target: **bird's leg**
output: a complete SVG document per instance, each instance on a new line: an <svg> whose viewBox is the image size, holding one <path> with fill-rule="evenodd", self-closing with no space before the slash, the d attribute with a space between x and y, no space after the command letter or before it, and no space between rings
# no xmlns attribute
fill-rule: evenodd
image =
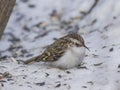
<svg viewBox="0 0 120 90"><path fill-rule="evenodd" d="M84 67L85 62L84 64L83 62L76 67L79 69L88 69L85 65Z"/></svg>

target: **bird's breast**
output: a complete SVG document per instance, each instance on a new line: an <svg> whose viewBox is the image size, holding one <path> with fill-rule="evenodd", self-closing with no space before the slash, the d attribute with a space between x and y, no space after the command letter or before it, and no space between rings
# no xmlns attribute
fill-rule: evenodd
<svg viewBox="0 0 120 90"><path fill-rule="evenodd" d="M79 58L79 57L84 56L85 52L85 48L83 47L72 47L70 50L73 55Z"/></svg>
<svg viewBox="0 0 120 90"><path fill-rule="evenodd" d="M80 64L84 58L85 54L85 48L83 47L73 47L69 49L68 49L61 58L60 57L57 61L53 62L52 61L52 65L57 66L55 67L66 68L71 68Z"/></svg>

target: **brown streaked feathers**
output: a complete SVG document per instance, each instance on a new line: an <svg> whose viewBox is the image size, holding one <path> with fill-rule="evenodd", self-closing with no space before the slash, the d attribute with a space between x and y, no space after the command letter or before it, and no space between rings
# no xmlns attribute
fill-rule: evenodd
<svg viewBox="0 0 120 90"><path fill-rule="evenodd" d="M49 62L58 60L65 52L66 50L73 46L81 47L82 46L86 46L84 44L84 40L83 39L80 35L73 33L74 34L69 34L55 41L54 43L47 47L45 51L40 55L32 58L24 62L26 64L28 64L32 62L38 61L42 61L47 62L45 61ZM71 41L70 38L76 39L77 40L83 43L80 43L82 44L76 43Z"/></svg>

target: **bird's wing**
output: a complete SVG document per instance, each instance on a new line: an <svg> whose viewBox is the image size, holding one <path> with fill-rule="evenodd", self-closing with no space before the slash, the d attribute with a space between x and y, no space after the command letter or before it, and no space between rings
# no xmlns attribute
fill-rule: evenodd
<svg viewBox="0 0 120 90"><path fill-rule="evenodd" d="M49 61L55 61L59 59L65 52L69 47L71 43L72 45L72 42L66 37L67 38L62 38L56 41L47 48L46 49L41 56L38 56L40 57L35 60L38 61L46 61L44 62Z"/></svg>
<svg viewBox="0 0 120 90"><path fill-rule="evenodd" d="M46 50L42 53L43 54L32 58L30 58L30 59L25 61L24 63L27 64L37 61L42 61L46 62L49 61L47 62L54 61L55 61L59 59L65 52L73 43L74 42L70 42L72 41L68 38L70 37L64 37L62 38L61 38L57 40L52 44L46 48Z"/></svg>

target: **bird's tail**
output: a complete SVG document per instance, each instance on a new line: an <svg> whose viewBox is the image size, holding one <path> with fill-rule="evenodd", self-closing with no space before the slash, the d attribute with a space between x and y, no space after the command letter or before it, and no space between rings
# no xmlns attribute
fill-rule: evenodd
<svg viewBox="0 0 120 90"><path fill-rule="evenodd" d="M34 56L36 57L33 57L25 61L24 64L28 64L33 63L39 60L39 56Z"/></svg>

